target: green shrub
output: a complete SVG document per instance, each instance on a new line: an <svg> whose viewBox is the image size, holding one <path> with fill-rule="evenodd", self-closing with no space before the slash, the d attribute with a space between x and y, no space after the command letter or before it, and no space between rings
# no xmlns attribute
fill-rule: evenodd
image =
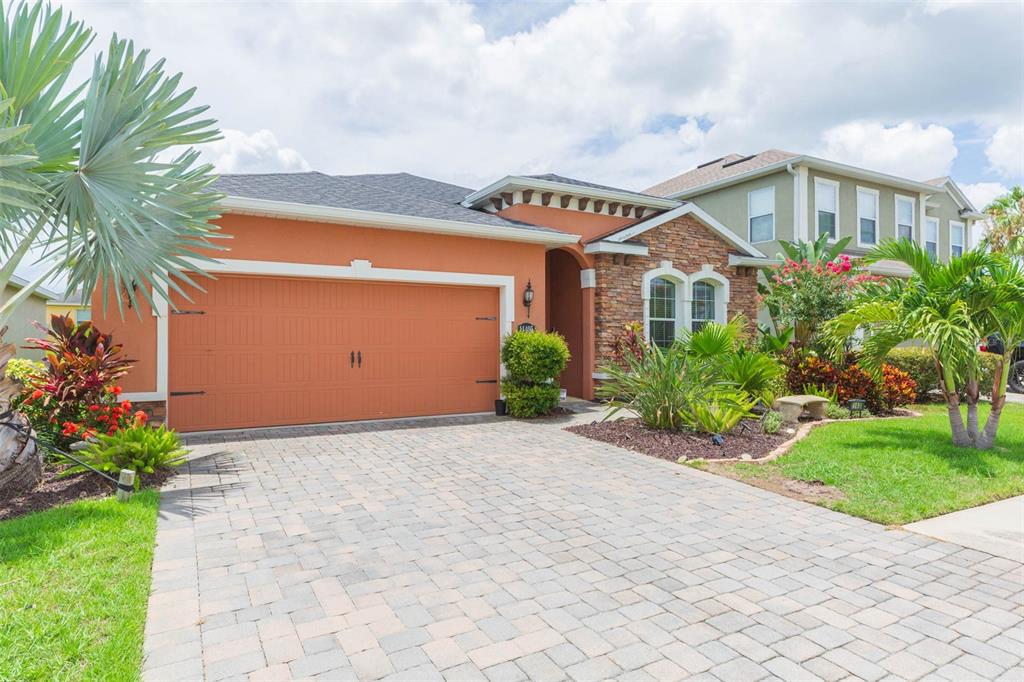
<svg viewBox="0 0 1024 682"><path fill-rule="evenodd" d="M851 412L848 408L841 406L834 402L830 402L826 409L826 414L827 418L840 420L843 419L849 419L851 416Z"/></svg>
<svg viewBox="0 0 1024 682"><path fill-rule="evenodd" d="M565 368L570 356L565 340L558 333L528 332L518 331L506 337L502 345L501 358L509 377L502 382L502 392L506 402L507 413L514 417L529 418L550 413L558 404L560 396L560 387L555 381Z"/></svg>
<svg viewBox="0 0 1024 682"><path fill-rule="evenodd" d="M560 395L560 387L556 384L534 384L512 380L505 380L502 384L502 391L505 398L507 413L513 417L522 418L531 418L548 414L558 406Z"/></svg>
<svg viewBox="0 0 1024 682"><path fill-rule="evenodd" d="M763 432L770 435L778 433L781 429L783 422L783 416L781 412L773 410L770 410L765 413L762 418L761 424Z"/></svg>
<svg viewBox="0 0 1024 682"><path fill-rule="evenodd" d="M917 392L919 399L925 399L930 391L939 391L938 376L932 354L927 349L920 347L899 347L890 351L885 359L887 363L908 373L917 384Z"/></svg>
<svg viewBox="0 0 1024 682"><path fill-rule="evenodd" d="M24 358L12 358L7 362L5 373L6 378L16 381L22 384L27 384L29 379L46 374L46 366L44 363Z"/></svg>
<svg viewBox="0 0 1024 682"><path fill-rule="evenodd" d="M501 359L510 377L517 381L541 384L558 377L565 368L570 358L568 347L563 337L556 333L531 332L517 331L506 337L501 348Z"/></svg>
<svg viewBox="0 0 1024 682"><path fill-rule="evenodd" d="M927 400L930 393L940 391L939 379L931 351L923 347L900 347L892 350L887 355L886 362L910 375L916 384L917 401ZM998 357L990 353L979 352L979 387L981 395L990 397L995 374L995 369Z"/></svg>
<svg viewBox="0 0 1024 682"><path fill-rule="evenodd" d="M110 473L116 473L123 469L132 469L138 474L151 474L160 469L175 467L183 463L188 450L183 447L177 433L163 426L156 428L140 425L118 431L110 435L100 433L89 447L78 452L75 456L95 468ZM67 459L72 466L65 470L66 475L86 471L86 467ZM140 475L135 480L136 490L140 487Z"/></svg>

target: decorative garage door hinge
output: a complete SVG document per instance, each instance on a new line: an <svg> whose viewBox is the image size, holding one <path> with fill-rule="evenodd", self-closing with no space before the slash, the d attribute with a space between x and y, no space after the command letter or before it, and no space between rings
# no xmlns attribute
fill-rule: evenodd
<svg viewBox="0 0 1024 682"><path fill-rule="evenodd" d="M498 380L494 379L478 379L477 378L476 383L481 384L496 384Z"/></svg>
<svg viewBox="0 0 1024 682"><path fill-rule="evenodd" d="M173 391L169 393L171 397L187 396L196 395L205 395L205 391L179 391L177 392Z"/></svg>
<svg viewBox="0 0 1024 682"><path fill-rule="evenodd" d="M478 316L474 319L478 320L485 321L491 321L496 320L496 316Z"/></svg>
<svg viewBox="0 0 1024 682"><path fill-rule="evenodd" d="M177 315L206 315L205 311L201 310L172 310L170 314Z"/></svg>

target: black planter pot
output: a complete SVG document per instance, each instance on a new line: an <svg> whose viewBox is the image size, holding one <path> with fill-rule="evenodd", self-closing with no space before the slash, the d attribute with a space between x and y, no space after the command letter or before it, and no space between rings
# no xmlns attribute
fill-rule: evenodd
<svg viewBox="0 0 1024 682"><path fill-rule="evenodd" d="M495 399L495 416L506 416L506 401L503 399Z"/></svg>

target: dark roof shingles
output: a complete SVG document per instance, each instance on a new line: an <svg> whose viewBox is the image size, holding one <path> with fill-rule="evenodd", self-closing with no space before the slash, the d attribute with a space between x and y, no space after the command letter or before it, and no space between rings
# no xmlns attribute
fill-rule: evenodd
<svg viewBox="0 0 1024 682"><path fill-rule="evenodd" d="M221 175L215 185L216 189L232 196L350 209L509 228L556 233L560 231L510 220L481 211L463 207L458 203L471 191L457 186L403 173L353 176L332 176L317 172L298 173Z"/></svg>

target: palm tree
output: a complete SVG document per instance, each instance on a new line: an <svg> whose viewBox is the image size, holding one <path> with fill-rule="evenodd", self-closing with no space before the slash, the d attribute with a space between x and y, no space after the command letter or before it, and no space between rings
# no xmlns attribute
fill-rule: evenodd
<svg viewBox="0 0 1024 682"><path fill-rule="evenodd" d="M878 375L889 351L900 343L911 341L922 343L932 354L946 403L954 445L990 449L994 443L1005 398L1013 348L1024 339L1024 270L1019 263L1003 255L976 248L947 263L937 263L917 244L902 239L880 244L865 258L868 263L888 258L908 265L914 273L907 280L891 279L883 283L865 285L859 299L851 309L826 324L825 335L838 355L859 327L867 332L861 348L861 366ZM1001 334L1006 350L999 360L992 390L992 408L984 429L979 431L978 406L980 393L978 347L982 341L992 334ZM967 419L964 423L959 394L962 390L966 397Z"/></svg>
<svg viewBox="0 0 1024 682"><path fill-rule="evenodd" d="M0 330L5 326L15 308L44 282L58 274L66 277L69 289L111 291L122 315L125 303L136 308L139 296L148 301L194 283L186 272L196 270L195 261L210 260L202 252L213 247L220 195L210 188L215 176L211 166L200 164L194 145L219 139L214 120L202 117L207 107L190 105L195 89L179 89L181 75L167 76L162 59L150 64L147 50L136 51L132 43L113 35L106 52L95 57L90 78L81 84L70 84L72 69L93 42L94 32L62 11L39 1L0 9L0 255L0 292L30 253L42 254L43 272L0 306ZM14 464L11 449L0 445L0 475ZM12 348L0 345L0 377ZM7 410L0 390L0 412Z"/></svg>
<svg viewBox="0 0 1024 682"><path fill-rule="evenodd" d="M993 251L1008 253L1017 256L1024 256L1024 188L1017 184L1007 194L992 201L984 210L988 215L989 228L984 239Z"/></svg>

